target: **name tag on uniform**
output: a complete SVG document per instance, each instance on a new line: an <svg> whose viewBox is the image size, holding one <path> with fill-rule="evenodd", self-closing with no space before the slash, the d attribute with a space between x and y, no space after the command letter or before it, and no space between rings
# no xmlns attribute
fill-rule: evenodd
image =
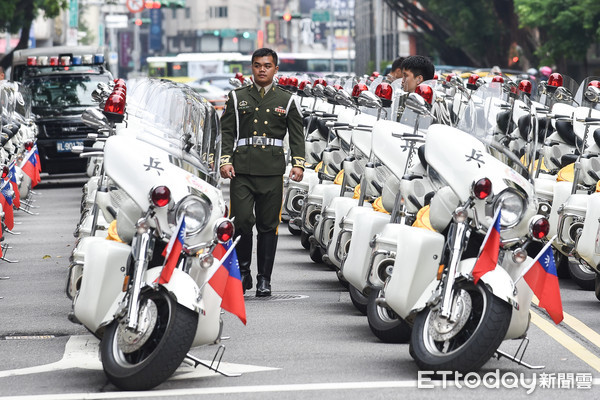
<svg viewBox="0 0 600 400"><path fill-rule="evenodd" d="M286 114L286 112L285 108L282 107L278 107L274 109L274 112L284 114Z"/></svg>

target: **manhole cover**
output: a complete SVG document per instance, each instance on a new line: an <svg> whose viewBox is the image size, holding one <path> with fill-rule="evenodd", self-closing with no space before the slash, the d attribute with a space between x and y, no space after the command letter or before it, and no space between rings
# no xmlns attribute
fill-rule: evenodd
<svg viewBox="0 0 600 400"><path fill-rule="evenodd" d="M277 294L272 295L267 297L257 297L253 294L246 294L244 297L245 301L273 301L294 300L308 298L308 296L304 295Z"/></svg>

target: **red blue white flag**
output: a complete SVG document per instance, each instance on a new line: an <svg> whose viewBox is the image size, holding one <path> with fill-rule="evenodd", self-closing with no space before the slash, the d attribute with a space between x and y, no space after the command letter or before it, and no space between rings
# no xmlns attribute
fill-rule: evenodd
<svg viewBox="0 0 600 400"><path fill-rule="evenodd" d="M490 227L487 233L481 248L479 257L472 271L472 274L475 285L481 277L487 273L495 269L497 265L500 245L500 230L501 212L499 207L493 223Z"/></svg>
<svg viewBox="0 0 600 400"><path fill-rule="evenodd" d="M527 283L539 300L539 306L545 309L556 324L559 324L563 319L563 312L562 303L556 267L550 241L542 250L535 259L532 265L526 271L523 276Z"/></svg>
<svg viewBox="0 0 600 400"><path fill-rule="evenodd" d="M40 170L39 156L36 157L36 152L31 150L27 153L25 162L23 163L22 168L23 172L31 179L31 188L35 187L41 180L40 175Z"/></svg>
<svg viewBox="0 0 600 400"><path fill-rule="evenodd" d="M14 162L10 168L9 178L10 176L10 184L14 192L14 196L13 200L14 204L17 208L20 208L20 193L18 187L16 176L16 168Z"/></svg>
<svg viewBox="0 0 600 400"><path fill-rule="evenodd" d="M244 298L238 259L236 252L234 248L227 256L228 251L232 245L231 240L226 243L217 245L213 252L213 256L221 260L221 265L208 282L215 291L222 299L221 308L235 315L246 325L246 314Z"/></svg>
<svg viewBox="0 0 600 400"><path fill-rule="evenodd" d="M14 227L13 199L11 191L11 185L7 182L2 182L2 188L0 191L0 203L2 207L4 214L4 222L6 226L11 231Z"/></svg>
<svg viewBox="0 0 600 400"><path fill-rule="evenodd" d="M180 257L183 248L185 236L185 217L182 216L177 227L168 244L166 249L164 266L158 279L158 284L165 284L169 282L174 270L176 267Z"/></svg>

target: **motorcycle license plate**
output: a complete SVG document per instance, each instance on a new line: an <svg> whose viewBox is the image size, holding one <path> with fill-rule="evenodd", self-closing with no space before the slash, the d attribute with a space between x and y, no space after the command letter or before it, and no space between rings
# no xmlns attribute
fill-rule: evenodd
<svg viewBox="0 0 600 400"><path fill-rule="evenodd" d="M84 142L81 140L58 140L56 144L57 152L60 153L71 152L72 147L75 146L83 146Z"/></svg>

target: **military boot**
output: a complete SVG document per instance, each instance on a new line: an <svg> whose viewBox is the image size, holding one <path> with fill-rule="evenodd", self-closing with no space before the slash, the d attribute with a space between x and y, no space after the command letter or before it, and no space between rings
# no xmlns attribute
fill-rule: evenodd
<svg viewBox="0 0 600 400"><path fill-rule="evenodd" d="M241 277L242 285L244 293L253 287L251 272L252 249L253 235L251 234L240 234L241 238L236 246L236 250L238 258Z"/></svg>
<svg viewBox="0 0 600 400"><path fill-rule="evenodd" d="M257 249L257 261L258 267L257 284L256 297L262 297L271 296L271 287L270 283L274 262L278 237L275 231L258 234Z"/></svg>

